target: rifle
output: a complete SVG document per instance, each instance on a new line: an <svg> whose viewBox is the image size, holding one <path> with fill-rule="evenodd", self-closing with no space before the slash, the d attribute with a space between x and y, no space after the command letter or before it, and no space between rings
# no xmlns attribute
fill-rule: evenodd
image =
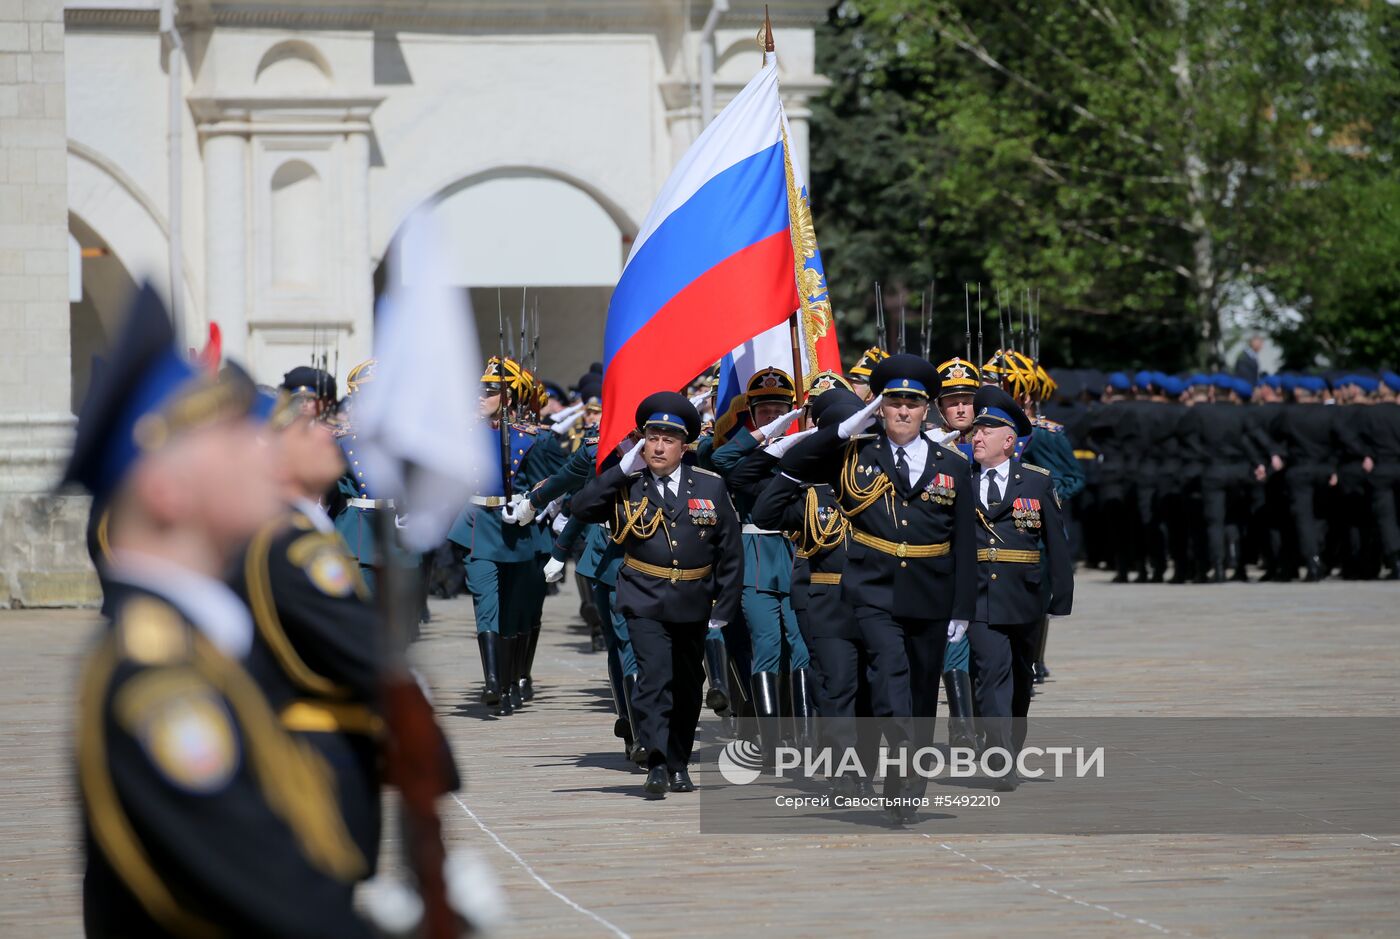
<svg viewBox="0 0 1400 939"><path fill-rule="evenodd" d="M877 333L877 347L883 351L888 351L882 292L879 282L875 282L876 319Z"/></svg>
<svg viewBox="0 0 1400 939"><path fill-rule="evenodd" d="M965 356L971 360L972 354L970 320L970 292L968 286L965 281L964 287L965 293Z"/></svg>
<svg viewBox="0 0 1400 939"><path fill-rule="evenodd" d="M503 495L507 500L511 495L511 488L509 422L507 409L508 391L506 368L506 322L500 304L500 292L498 287L498 320L500 351L500 397L498 406L499 442L500 446Z"/></svg>
<svg viewBox="0 0 1400 939"><path fill-rule="evenodd" d="M984 359L982 316L983 307L981 285L979 280L978 285L978 309L977 360L975 364L980 371L985 360Z"/></svg>

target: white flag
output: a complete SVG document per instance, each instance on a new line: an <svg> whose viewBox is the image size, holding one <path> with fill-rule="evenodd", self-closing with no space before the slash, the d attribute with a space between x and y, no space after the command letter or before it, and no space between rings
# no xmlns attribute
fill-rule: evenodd
<svg viewBox="0 0 1400 939"><path fill-rule="evenodd" d="M467 290L452 286L441 252L441 236L426 210L413 215L393 247L388 272L389 286L376 311L374 348L377 365L373 380L362 388L353 418L369 478L382 481L387 494L397 502L405 546L414 551L428 551L440 545L463 504L498 470L477 410L479 380L483 365Z"/></svg>

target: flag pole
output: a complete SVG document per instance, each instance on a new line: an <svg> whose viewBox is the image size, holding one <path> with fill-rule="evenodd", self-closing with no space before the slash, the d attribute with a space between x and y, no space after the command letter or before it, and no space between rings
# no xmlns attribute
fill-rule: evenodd
<svg viewBox="0 0 1400 939"><path fill-rule="evenodd" d="M796 407L802 407L805 395L805 377L802 365L802 340L798 309L789 314L790 338L792 354L792 379L795 393L794 402ZM763 62L766 66L768 55L775 51L771 20L768 5L764 5L764 20L761 33L764 56ZM784 148L788 145L784 134Z"/></svg>

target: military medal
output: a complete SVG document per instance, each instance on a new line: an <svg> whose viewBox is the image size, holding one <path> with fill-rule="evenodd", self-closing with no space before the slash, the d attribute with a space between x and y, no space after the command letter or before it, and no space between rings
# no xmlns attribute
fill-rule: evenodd
<svg viewBox="0 0 1400 939"><path fill-rule="evenodd" d="M922 495L925 500L930 498L937 503L943 505L952 505L956 496L955 481L951 475L938 473L928 485Z"/></svg>
<svg viewBox="0 0 1400 939"><path fill-rule="evenodd" d="M698 499L689 499L688 504L688 510L693 523L702 526L711 526L717 523L717 514L714 502L710 500Z"/></svg>

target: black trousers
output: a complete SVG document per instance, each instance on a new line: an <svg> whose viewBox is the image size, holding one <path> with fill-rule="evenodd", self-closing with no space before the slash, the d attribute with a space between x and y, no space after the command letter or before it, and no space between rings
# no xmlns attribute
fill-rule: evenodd
<svg viewBox="0 0 1400 939"><path fill-rule="evenodd" d="M1014 755L1024 744L1025 726L1032 694L1034 668L1038 650L1038 623L1004 625L973 622L969 628L971 674L980 724L987 731L987 746L1003 746Z"/></svg>
<svg viewBox="0 0 1400 939"><path fill-rule="evenodd" d="M1329 495L1327 481L1331 473L1327 468L1313 465L1303 464L1289 467L1284 476L1295 527L1298 553L1305 565L1320 555L1320 546L1324 536L1320 531L1325 525L1320 504L1325 504Z"/></svg>
<svg viewBox="0 0 1400 939"><path fill-rule="evenodd" d="M947 640L947 621L895 616L890 612L869 607L860 607L855 610L862 639L870 658L870 677L872 705L875 716L883 719L884 733L891 750L913 751L932 745L943 659ZM928 781L917 774L912 777L890 770L886 776L885 795L921 795Z"/></svg>
<svg viewBox="0 0 1400 939"><path fill-rule="evenodd" d="M1371 473L1367 481L1371 497L1372 508L1379 530L1382 550L1388 563L1393 563L1400 558L1400 517L1397 513L1397 495L1400 491L1400 470L1394 467L1379 467Z"/></svg>
<svg viewBox="0 0 1400 939"><path fill-rule="evenodd" d="M631 617L627 625L641 674L633 704L639 739L649 750L648 767L664 764L673 772L686 768L690 760L703 700L704 668L704 641L708 631L706 621L679 623Z"/></svg>

